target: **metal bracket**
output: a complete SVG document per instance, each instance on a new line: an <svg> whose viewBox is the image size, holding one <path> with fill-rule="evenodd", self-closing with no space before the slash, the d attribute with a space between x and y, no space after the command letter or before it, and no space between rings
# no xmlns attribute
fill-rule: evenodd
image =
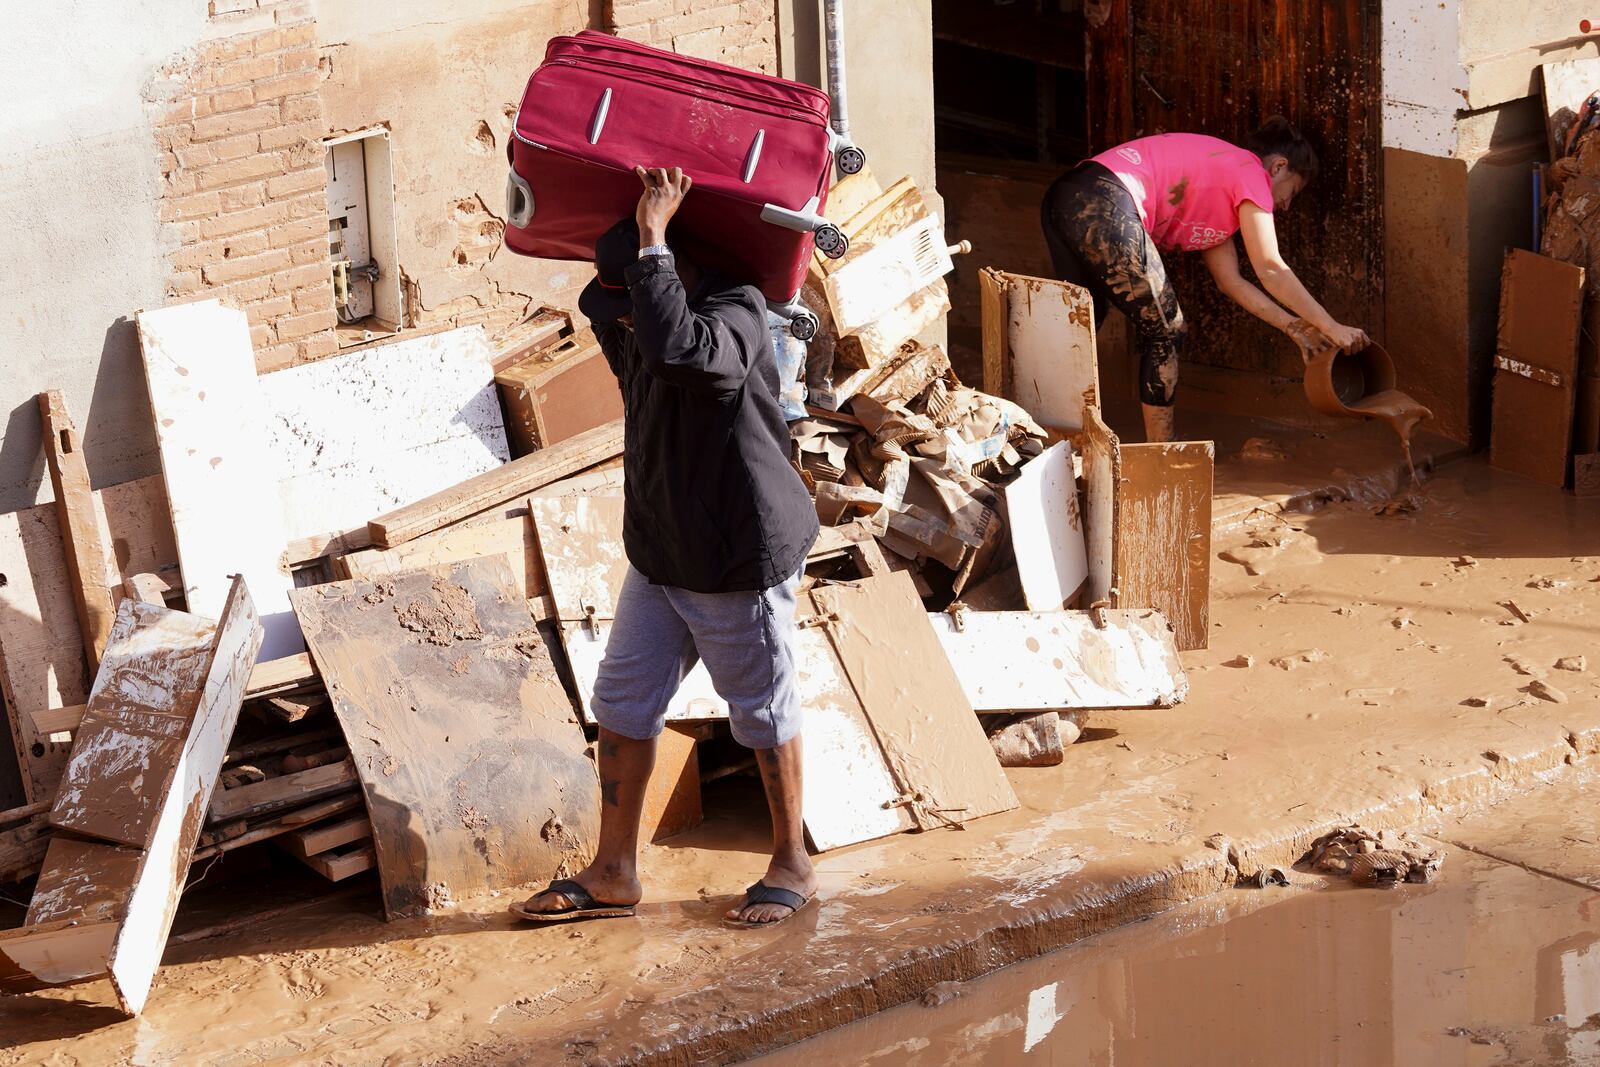
<svg viewBox="0 0 1600 1067"><path fill-rule="evenodd" d="M582 625L589 634L591 639L598 640L599 636L598 614L596 606L583 602L582 607L584 614Z"/></svg>
<svg viewBox="0 0 1600 1067"><path fill-rule="evenodd" d="M1107 626L1106 612L1111 606L1109 600L1099 600L1092 603L1088 609L1092 625L1098 630L1104 630Z"/></svg>

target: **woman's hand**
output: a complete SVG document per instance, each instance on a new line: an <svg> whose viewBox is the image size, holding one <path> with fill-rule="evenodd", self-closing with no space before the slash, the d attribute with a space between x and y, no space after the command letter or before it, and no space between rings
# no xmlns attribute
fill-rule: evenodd
<svg viewBox="0 0 1600 1067"><path fill-rule="evenodd" d="M1367 347L1371 343L1368 335L1362 330L1358 328L1334 323L1331 329L1324 331L1330 340L1343 351L1349 353L1357 352Z"/></svg>
<svg viewBox="0 0 1600 1067"><path fill-rule="evenodd" d="M678 167L648 169L637 165L634 170L645 187L637 206L636 217L641 237L641 248L665 244L668 225L681 205L684 197L692 185L692 179Z"/></svg>
<svg viewBox="0 0 1600 1067"><path fill-rule="evenodd" d="M1300 318L1293 318L1281 328L1294 341L1299 348L1304 362L1308 364L1314 357L1325 353L1336 347L1333 341L1309 322Z"/></svg>

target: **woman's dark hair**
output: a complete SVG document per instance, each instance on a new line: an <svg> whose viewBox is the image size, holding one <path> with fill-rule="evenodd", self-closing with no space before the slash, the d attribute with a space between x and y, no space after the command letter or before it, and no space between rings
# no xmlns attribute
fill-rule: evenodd
<svg viewBox="0 0 1600 1067"><path fill-rule="evenodd" d="M1263 159L1271 155L1280 155L1286 160L1290 169L1301 176L1309 184L1315 177L1319 168L1319 160L1313 147L1300 131L1283 116L1272 116L1257 130L1246 138L1244 146Z"/></svg>

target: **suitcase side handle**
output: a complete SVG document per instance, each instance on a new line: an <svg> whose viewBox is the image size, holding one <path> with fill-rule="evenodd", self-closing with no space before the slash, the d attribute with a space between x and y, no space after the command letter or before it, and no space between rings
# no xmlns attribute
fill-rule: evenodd
<svg viewBox="0 0 1600 1067"><path fill-rule="evenodd" d="M513 169L509 173L506 190L507 202L507 226L525 228L531 223L534 212L534 198L530 184Z"/></svg>
<svg viewBox="0 0 1600 1067"><path fill-rule="evenodd" d="M588 138L590 144L594 145L598 142L606 122L613 93L612 89L608 87L603 91L592 120Z"/></svg>

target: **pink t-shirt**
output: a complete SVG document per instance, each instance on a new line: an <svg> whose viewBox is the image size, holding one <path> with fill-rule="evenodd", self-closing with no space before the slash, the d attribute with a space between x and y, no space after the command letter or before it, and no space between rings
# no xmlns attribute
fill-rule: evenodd
<svg viewBox="0 0 1600 1067"><path fill-rule="evenodd" d="M1239 205L1248 199L1269 213L1274 210L1271 181L1259 157L1224 140L1199 134L1169 133L1132 140L1092 158L1114 173L1132 194L1145 228L1159 249L1192 251L1214 247L1239 230Z"/></svg>

